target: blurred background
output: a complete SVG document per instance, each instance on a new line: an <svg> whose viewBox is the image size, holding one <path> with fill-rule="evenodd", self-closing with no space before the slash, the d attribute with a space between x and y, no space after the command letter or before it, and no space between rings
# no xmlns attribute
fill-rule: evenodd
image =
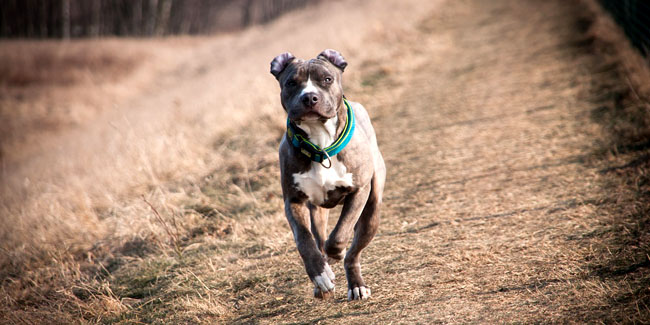
<svg viewBox="0 0 650 325"><path fill-rule="evenodd" d="M155 36L185 34L191 35L224 32L245 28L253 24L266 23L287 12L319 1L321 0L221 0L217 1L201 0L86 0L5 0L0 5L1 16L0 37L11 38L55 38L115 36ZM650 36L648 28L648 20L650 16L650 4L642 0L599 0L603 7L610 12L631 40L644 54L648 54L648 40Z"/></svg>
<svg viewBox="0 0 650 325"><path fill-rule="evenodd" d="M266 23L286 12L304 7L319 0L271 0L265 1L243 0L223 0L219 1L197 0L155 0L117 1L95 0L86 1L80 0L42 0L24 1L12 0L1 3L2 19L0 37L55 38L69 38L111 36L157 36L181 34L210 34L241 29L253 24Z"/></svg>
<svg viewBox="0 0 650 325"><path fill-rule="evenodd" d="M0 0L0 323L145 322L212 323L349 321L358 323L417 322L646 322L650 314L650 202L650 68L650 2L643 0L327 0ZM277 146L285 130L277 82L269 72L269 61L288 50L300 58L312 58L328 47L341 51L349 63L343 76L346 96L367 105L389 168L384 224L376 244L380 251L369 251L370 277L378 287L377 301L366 305L345 305L342 298L329 305L313 305L307 294L310 290L282 212L282 195L278 185ZM409 145L403 144L404 129L409 129Z"/></svg>

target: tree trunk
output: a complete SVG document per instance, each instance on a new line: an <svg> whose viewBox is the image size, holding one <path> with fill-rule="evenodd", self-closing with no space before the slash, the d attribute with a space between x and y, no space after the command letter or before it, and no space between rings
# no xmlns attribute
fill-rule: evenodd
<svg viewBox="0 0 650 325"><path fill-rule="evenodd" d="M40 37L42 38L47 38L48 35L47 22L48 9L46 4L41 4L40 7L40 15L39 19Z"/></svg>
<svg viewBox="0 0 650 325"><path fill-rule="evenodd" d="M133 14L132 27L131 31L132 35L140 36L142 33L142 6L143 8L142 0L134 0L133 3Z"/></svg>
<svg viewBox="0 0 650 325"><path fill-rule="evenodd" d="M246 0L246 1L243 7L242 22L242 27L247 28L250 24L251 26L252 20L253 0Z"/></svg>
<svg viewBox="0 0 650 325"><path fill-rule="evenodd" d="M70 0L63 0L62 5L62 37L65 41L66 40L70 38Z"/></svg>
<svg viewBox="0 0 650 325"><path fill-rule="evenodd" d="M169 21L170 14L171 12L172 0L163 0L160 7L158 23L156 26L156 30L155 34L158 36L164 35L167 30L167 26Z"/></svg>
<svg viewBox="0 0 650 325"><path fill-rule="evenodd" d="M146 34L148 36L150 36L154 34L155 28L157 22L158 6L158 0L149 0L148 13L147 21Z"/></svg>
<svg viewBox="0 0 650 325"><path fill-rule="evenodd" d="M92 2L92 17L90 29L90 36L93 37L97 37L100 35L101 17L101 6L102 8L101 0L91 0Z"/></svg>

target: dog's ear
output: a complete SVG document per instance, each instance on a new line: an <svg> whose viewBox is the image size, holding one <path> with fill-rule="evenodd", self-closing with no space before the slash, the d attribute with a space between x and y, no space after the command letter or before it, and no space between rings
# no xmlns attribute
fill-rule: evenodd
<svg viewBox="0 0 650 325"><path fill-rule="evenodd" d="M270 72L278 79L280 74L286 67L295 57L294 55L288 52L286 52L279 55L272 60L270 64L271 65Z"/></svg>
<svg viewBox="0 0 650 325"><path fill-rule="evenodd" d="M344 70L347 65L347 63L341 53L335 50L331 49L326 49L319 54L317 58L327 60L342 71L344 71Z"/></svg>

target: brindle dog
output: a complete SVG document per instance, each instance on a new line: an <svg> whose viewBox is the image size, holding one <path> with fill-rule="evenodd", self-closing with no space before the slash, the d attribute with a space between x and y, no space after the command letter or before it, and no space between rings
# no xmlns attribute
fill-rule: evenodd
<svg viewBox="0 0 650 325"><path fill-rule="evenodd" d="M343 259L348 283L348 300L368 299L372 293L362 278L360 266L360 253L370 242L377 232L379 221L379 212L385 180L385 165L377 144L376 136L366 109L361 104L348 101L353 113L356 126L349 141L342 151L322 162L314 161L293 144L289 132L282 140L279 150L282 188L286 215L308 275L315 286L313 295L320 298L333 296L335 276L328 264ZM277 79L281 88L281 103L293 125L297 126L295 132L321 148L326 148L339 139L349 118L343 94L341 78L347 63L339 52L328 49L319 54L315 59L308 60L296 59L291 53L284 53L274 58L271 64L271 72ZM341 215L330 235L326 237L329 209L343 203ZM345 249L354 231L354 237L347 253Z"/></svg>

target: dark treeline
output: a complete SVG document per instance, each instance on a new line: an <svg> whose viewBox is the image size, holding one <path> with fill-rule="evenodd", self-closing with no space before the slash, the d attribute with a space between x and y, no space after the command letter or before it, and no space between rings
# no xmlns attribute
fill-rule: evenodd
<svg viewBox="0 0 650 325"><path fill-rule="evenodd" d="M43 38L57 38L115 36L158 36L176 34L203 34L240 29L250 25L267 22L290 10L302 7L319 0L0 0L0 37Z"/></svg>
<svg viewBox="0 0 650 325"><path fill-rule="evenodd" d="M650 53L650 2L647 0L600 0L601 4L610 12L619 25L621 25L627 35L635 46L647 57Z"/></svg>

